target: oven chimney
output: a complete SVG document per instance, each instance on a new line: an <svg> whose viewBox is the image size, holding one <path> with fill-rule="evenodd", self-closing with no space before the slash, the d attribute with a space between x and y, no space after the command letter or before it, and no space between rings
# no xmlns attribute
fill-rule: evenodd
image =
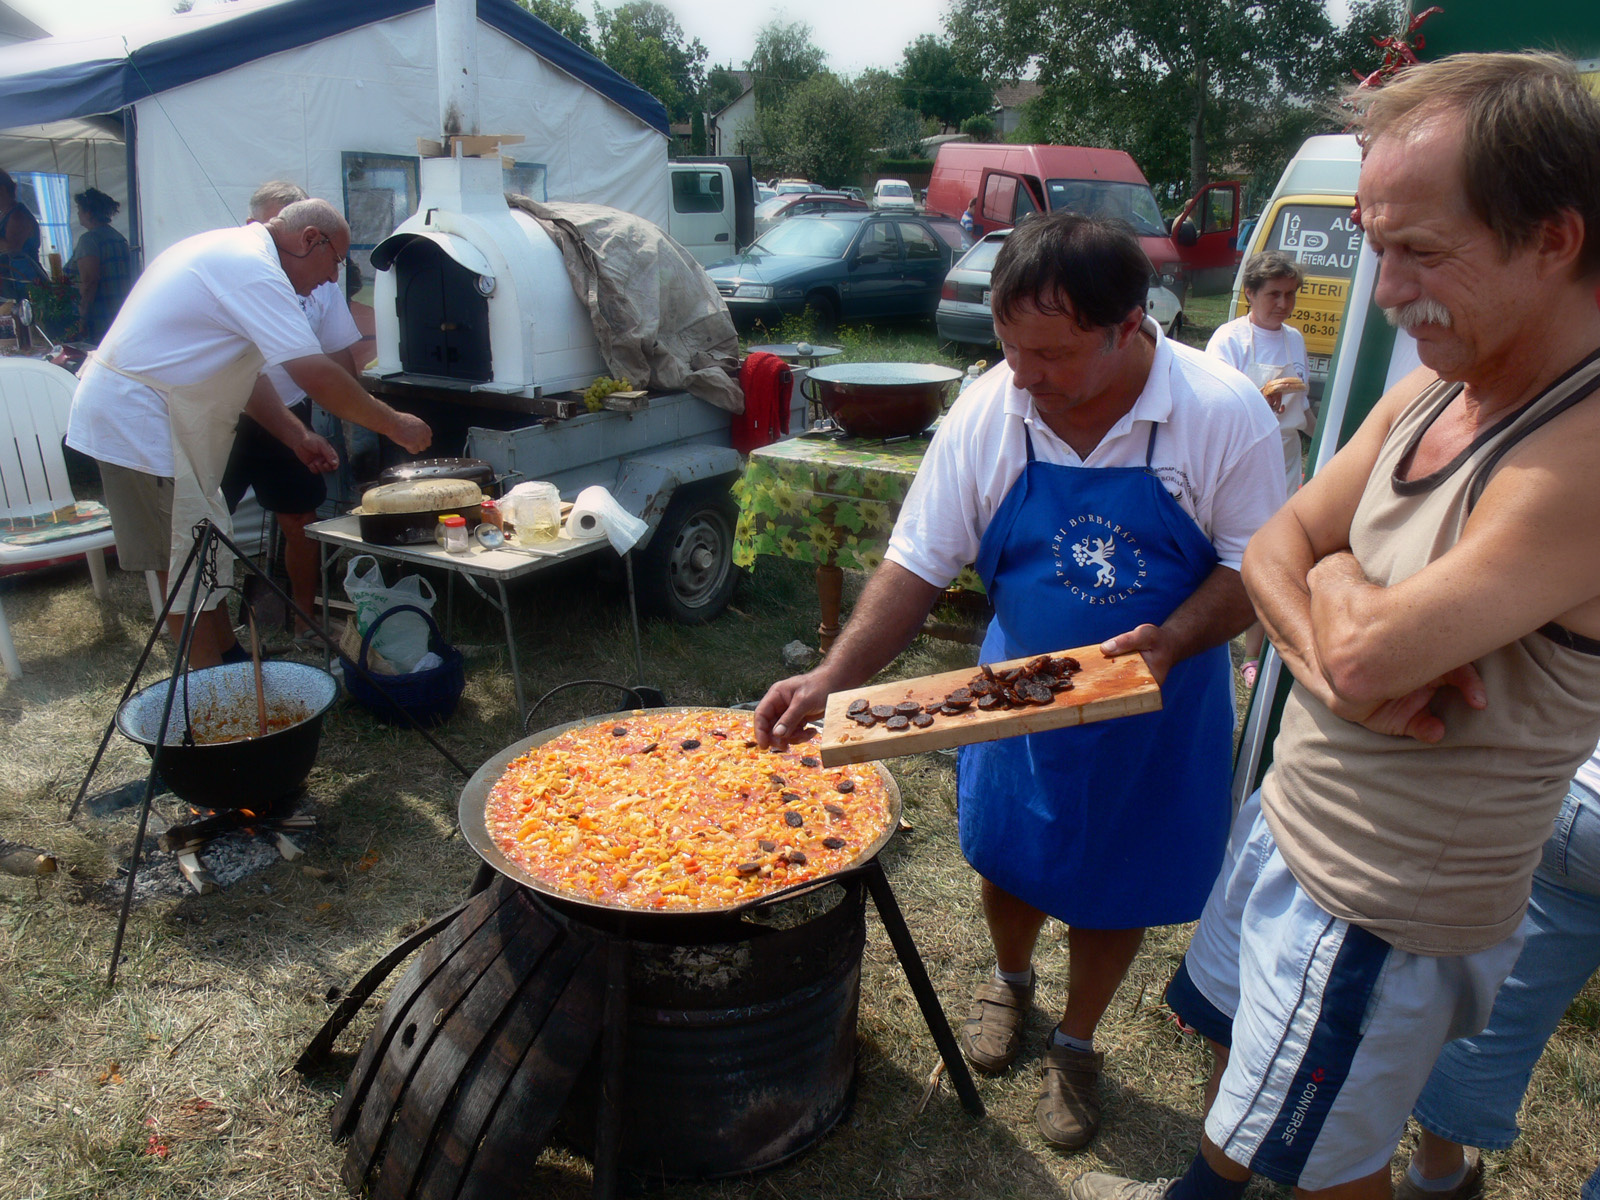
<svg viewBox="0 0 1600 1200"><path fill-rule="evenodd" d="M477 136L480 132L477 51L477 21L476 0L435 0L438 92L441 130L446 143L451 136Z"/></svg>

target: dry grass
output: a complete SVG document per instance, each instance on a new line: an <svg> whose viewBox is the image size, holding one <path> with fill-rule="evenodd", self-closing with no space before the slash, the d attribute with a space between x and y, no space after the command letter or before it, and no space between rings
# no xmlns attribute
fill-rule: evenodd
<svg viewBox="0 0 1600 1200"><path fill-rule="evenodd" d="M463 895L477 862L453 831L459 779L424 743L342 707L331 715L310 790L320 826L304 860L327 878L282 863L217 895L152 901L134 912L117 990L102 986L116 917L101 888L132 839L131 814L67 822L64 815L147 631L143 583L114 573L111 605L97 606L80 569L11 584L4 597L28 675L0 689L0 734L4 739L0 835L52 850L65 869L40 881L0 877L0 1197L291 1197L339 1195L343 1147L330 1142L325 1121L342 1083L284 1072L327 1015L329 989L345 987L421 919ZM758 1178L664 1189L682 1200L1058 1197L1079 1170L1103 1167L1145 1177L1181 1172L1197 1140L1204 1053L1168 1023L1159 994L1185 944L1186 929L1152 935L1101 1030L1109 1064L1106 1129L1089 1153L1063 1158L1044 1146L1032 1123L1037 1048L1052 1018L1037 1010L1023 1062L1006 1077L978 1080L989 1116L968 1118L946 1081L923 1113L914 1112L937 1055L880 926L871 919L864 971L859 1096L846 1122L817 1150ZM953 762L933 754L895 764L914 831L891 844L885 863L947 1013L958 1019L990 960L972 878L955 847ZM754 698L782 670L779 649L792 638L814 639L815 610L808 570L765 560L723 619L702 630L652 624L646 631L647 674L676 702L727 704ZM1492 1160L1491 1195L1512 1200L1572 1196L1600 1152L1592 1115L1600 1080L1594 1033L1600 998L1591 988L1562 1027L1536 1074L1524 1142ZM570 677L632 678L625 605L615 584L580 573L533 583L515 594L531 697ZM462 604L457 640L486 647L472 656L468 697L444 737L469 766L519 736L493 614ZM574 1200L588 1193L587 1165L555 1150L529 1166L529 1193ZM916 674L970 662L971 648L921 642L894 670ZM95 791L142 776L142 751L115 738ZM1054 926L1041 947L1042 999L1059 997L1066 949ZM563 696L540 714L540 725L611 707L610 695ZM371 1006L339 1046L353 1052L374 1017ZM1285 1194L1258 1183L1253 1196Z"/></svg>

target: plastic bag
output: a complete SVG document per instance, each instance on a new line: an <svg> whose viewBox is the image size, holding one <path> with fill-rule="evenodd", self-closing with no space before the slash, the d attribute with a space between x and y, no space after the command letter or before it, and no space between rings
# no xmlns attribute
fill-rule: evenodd
<svg viewBox="0 0 1600 1200"><path fill-rule="evenodd" d="M357 631L364 635L378 615L397 605L413 605L431 613L436 597L435 589L423 578L416 574L403 576L391 587L385 585L379 564L371 555L358 555L349 562L344 583L346 594L355 607ZM411 673L421 658L428 653L430 631L427 623L417 614L404 613L383 622L371 645L401 673Z"/></svg>

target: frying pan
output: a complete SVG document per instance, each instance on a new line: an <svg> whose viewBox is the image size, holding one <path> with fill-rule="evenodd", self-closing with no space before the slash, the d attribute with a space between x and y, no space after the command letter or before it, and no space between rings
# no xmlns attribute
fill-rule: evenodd
<svg viewBox="0 0 1600 1200"><path fill-rule="evenodd" d="M565 903L604 913L671 918L718 914L734 914L767 905L842 879L876 858L898 829L902 805L899 790L892 776L879 763L874 765L885 788L888 815L884 830L846 866L834 872L785 887L758 898L729 904L688 909L643 909L615 903L605 903L556 887L509 859L496 845L486 826L486 805L491 790L514 759L570 730L592 725L614 723L636 716L633 711L625 711L600 716L588 717L551 727L510 745L484 763L464 786L459 802L458 817L463 836L485 863L522 886ZM746 711L725 709L681 707L648 710L652 713L686 714L699 712L724 713L736 718L749 716ZM804 752L804 744L790 748L795 756Z"/></svg>

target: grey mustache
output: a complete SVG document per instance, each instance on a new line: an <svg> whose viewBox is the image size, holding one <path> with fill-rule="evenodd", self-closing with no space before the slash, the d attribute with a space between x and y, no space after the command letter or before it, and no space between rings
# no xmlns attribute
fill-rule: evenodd
<svg viewBox="0 0 1600 1200"><path fill-rule="evenodd" d="M1420 325L1431 324L1448 328L1452 326L1453 319L1448 309L1436 300L1424 297L1401 306L1383 309L1387 322L1393 327L1408 330Z"/></svg>

